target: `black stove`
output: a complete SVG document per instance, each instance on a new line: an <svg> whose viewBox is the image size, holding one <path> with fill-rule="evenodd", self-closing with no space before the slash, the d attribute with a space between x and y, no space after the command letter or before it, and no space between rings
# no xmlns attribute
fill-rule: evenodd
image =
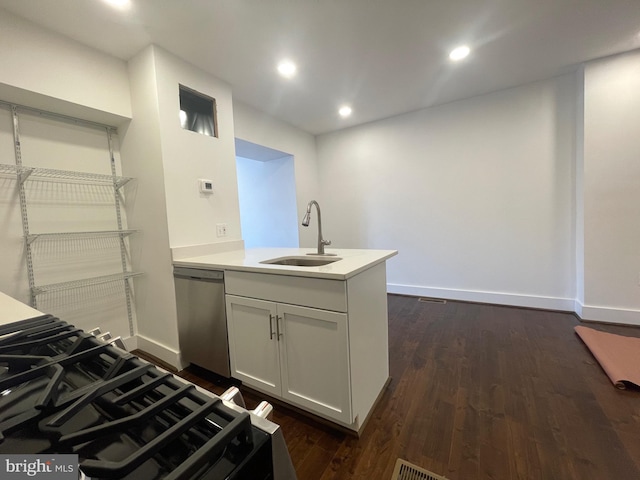
<svg viewBox="0 0 640 480"><path fill-rule="evenodd" d="M53 316L45 315L0 326L0 454L77 454L82 476L100 479L211 479L264 480L273 478L271 436L252 425L249 413L229 408L217 397L203 393L190 384Z"/></svg>

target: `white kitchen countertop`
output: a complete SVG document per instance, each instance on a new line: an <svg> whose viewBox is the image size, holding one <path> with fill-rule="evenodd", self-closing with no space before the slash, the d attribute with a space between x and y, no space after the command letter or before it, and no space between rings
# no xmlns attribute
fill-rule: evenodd
<svg viewBox="0 0 640 480"><path fill-rule="evenodd" d="M215 269L231 271L241 271L283 275L345 280L363 271L396 255L398 250L341 249L337 248L328 248L324 251L328 254L336 254L342 260L327 265L315 267L307 267L267 264L259 263L263 261L281 257L296 256L304 256L312 259L319 257L306 254L318 251L313 248L257 248L255 249L235 250L227 252L180 259L173 262L175 266L179 266L206 269Z"/></svg>
<svg viewBox="0 0 640 480"><path fill-rule="evenodd" d="M0 324L5 324L17 321L44 315L41 312L1 292L0 293Z"/></svg>

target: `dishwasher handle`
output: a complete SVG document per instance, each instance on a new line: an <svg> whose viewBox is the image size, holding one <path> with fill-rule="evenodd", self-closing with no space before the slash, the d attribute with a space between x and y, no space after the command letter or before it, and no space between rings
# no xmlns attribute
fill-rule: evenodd
<svg viewBox="0 0 640 480"><path fill-rule="evenodd" d="M183 267L174 267L174 277L177 278L190 279L204 281L224 281L224 271L220 270L211 270L199 269Z"/></svg>

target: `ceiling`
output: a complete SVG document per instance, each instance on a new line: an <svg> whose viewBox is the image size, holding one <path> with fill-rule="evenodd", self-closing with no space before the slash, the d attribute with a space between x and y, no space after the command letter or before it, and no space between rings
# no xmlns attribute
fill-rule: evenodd
<svg viewBox="0 0 640 480"><path fill-rule="evenodd" d="M232 85L232 97L315 135L423 108L555 76L570 71L584 61L640 47L640 0L135 0L128 11L115 10L100 0L0 0L1 8L109 54L127 60L152 42ZM276 63L285 56L298 64L298 74L288 81L277 74ZM453 64L448 58L449 50L465 42L473 51L466 60ZM343 102L353 106L352 116L342 120L336 111Z"/></svg>

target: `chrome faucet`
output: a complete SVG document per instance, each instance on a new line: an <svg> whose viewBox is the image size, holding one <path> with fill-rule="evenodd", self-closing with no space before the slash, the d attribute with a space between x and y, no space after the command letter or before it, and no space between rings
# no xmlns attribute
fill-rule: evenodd
<svg viewBox="0 0 640 480"><path fill-rule="evenodd" d="M331 241L325 240L322 237L322 230L321 217L320 206L314 199L308 203L306 211L302 221L302 226L308 227L309 225L312 205L316 206L318 217L318 240L317 253L311 253L308 255L335 255L333 254L325 254L324 247L330 245L331 245Z"/></svg>

